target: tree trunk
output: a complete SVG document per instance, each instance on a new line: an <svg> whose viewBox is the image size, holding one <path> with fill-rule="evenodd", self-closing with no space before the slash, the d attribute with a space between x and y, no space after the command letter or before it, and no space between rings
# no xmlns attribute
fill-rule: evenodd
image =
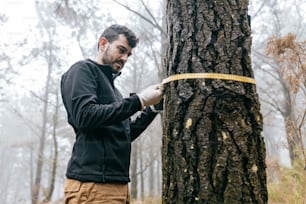
<svg viewBox="0 0 306 204"><path fill-rule="evenodd" d="M298 149L300 146L301 141L298 140L297 126L292 111L289 116L285 117L284 118L285 127L286 131L287 140L288 144L289 156L292 167L296 161L298 161L300 157L300 152L299 154Z"/></svg>
<svg viewBox="0 0 306 204"><path fill-rule="evenodd" d="M41 189L42 172L44 161L43 162L45 146L45 142L47 134L48 111L49 103L48 105L50 89L51 75L51 69L52 68L48 67L48 72L43 100L43 102L42 123L41 132L39 140L38 156L36 164L36 169L34 183L32 189L32 204L37 204L39 195L40 187Z"/></svg>
<svg viewBox="0 0 306 204"><path fill-rule="evenodd" d="M161 166L161 162L160 164L161 159L158 159L157 164L157 166L156 171L157 171L156 175L156 179L157 185L156 183L157 187L157 197L160 197L162 190L162 184L161 180L162 182L161 173L161 168L162 170ZM159 157L161 156L160 154Z"/></svg>
<svg viewBox="0 0 306 204"><path fill-rule="evenodd" d="M37 3L36 10L42 27L40 29L44 30L45 28L48 36L48 40L47 46L42 48L41 54L42 54L47 63L47 73L44 90L44 94L42 99L43 105L41 128L39 141L39 145L37 155L36 167L35 176L34 182L32 186L31 198L32 204L37 204L39 201L39 196L41 185L43 172L45 144L48 133L48 114L50 99L51 88L52 82L52 74L53 64L55 61L53 52L55 48L53 45L53 37L52 39L53 34L51 30L48 26L46 22L42 17L43 14L40 11L39 5Z"/></svg>
<svg viewBox="0 0 306 204"><path fill-rule="evenodd" d="M131 199L137 199L138 191L138 183L137 168L139 165L139 155L138 157L139 151L139 144L141 145L138 140L137 140L132 143L131 156L131 191L130 189L131 195ZM139 88L137 81L139 80L134 80L132 86L132 90L135 94ZM137 68L135 68L130 72L133 74L133 78L136 79L138 79L138 75L140 75L136 72L138 71ZM136 119L137 116L136 115L132 116L135 117L132 119Z"/></svg>
<svg viewBox="0 0 306 204"><path fill-rule="evenodd" d="M236 81L211 79L176 80L166 85L166 92L164 116L163 161L163 203L182 203L186 204L205 203L227 203L231 204L240 203L267 203L267 196L265 164L265 144L261 135L262 127L262 118L255 85ZM229 0L207 1L185 0L167 0L167 29L169 44L166 55L165 64L168 75L184 73L222 73L253 77L253 72L251 66L251 31L247 12L248 0L233 1Z"/></svg>
<svg viewBox="0 0 306 204"><path fill-rule="evenodd" d="M139 154L139 158L140 174L140 197L143 202L144 198L144 170L143 172L144 166L144 161L142 160L144 160L143 156L144 158L143 154ZM140 142L139 148L140 152L143 152L143 147Z"/></svg>
<svg viewBox="0 0 306 204"><path fill-rule="evenodd" d="M59 91L57 91L56 94L56 99L55 110L53 116L53 117L52 138L54 147L53 150L53 158L51 161L51 174L48 188L47 189L46 195L43 201L47 203L50 202L54 191L55 185L56 174L57 170L58 152L58 147L57 136L56 131L58 127L59 109L60 105L59 100Z"/></svg>
<svg viewBox="0 0 306 204"><path fill-rule="evenodd" d="M132 145L132 154L131 159L132 157L131 166L131 199L137 199L137 185L138 181L137 176L137 172L138 154L138 143L136 142L135 141Z"/></svg>
<svg viewBox="0 0 306 204"><path fill-rule="evenodd" d="M149 192L148 196L151 198L153 198L154 194L154 182L156 178L154 172L155 166L155 162L156 158L154 152L154 145L151 145L149 148L148 152L149 156L149 160L153 162L152 163L148 169L148 181L149 189L148 187ZM153 138L151 137L147 139L151 140L150 141L150 144L154 144Z"/></svg>
<svg viewBox="0 0 306 204"><path fill-rule="evenodd" d="M285 74L282 70L278 70L277 72L279 76L282 87L282 91L284 96L283 110L281 112L284 122L284 124L286 132L286 137L288 145L289 156L290 160L290 164L293 165L299 158L299 154L297 153L297 149L299 146L300 142L298 139L297 126L294 111L294 102L293 98L295 97L291 91L292 89L286 80L286 78L287 78Z"/></svg>

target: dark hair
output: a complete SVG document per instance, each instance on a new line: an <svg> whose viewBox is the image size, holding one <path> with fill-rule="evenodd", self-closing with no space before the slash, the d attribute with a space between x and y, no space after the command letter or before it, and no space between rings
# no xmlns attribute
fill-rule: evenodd
<svg viewBox="0 0 306 204"><path fill-rule="evenodd" d="M98 50L99 48L99 43L101 38L104 37L111 43L116 40L117 40L119 35L122 34L127 38L128 43L132 48L136 47L137 44L139 40L137 38L133 31L132 31L128 28L127 27L122 25L114 24L104 30L99 39L98 46Z"/></svg>

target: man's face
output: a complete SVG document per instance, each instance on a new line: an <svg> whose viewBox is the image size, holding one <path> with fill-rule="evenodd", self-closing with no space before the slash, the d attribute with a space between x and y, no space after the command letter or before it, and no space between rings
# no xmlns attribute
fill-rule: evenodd
<svg viewBox="0 0 306 204"><path fill-rule="evenodd" d="M101 48L102 50L100 55L101 63L110 65L113 69L113 73L117 73L122 69L128 58L131 55L132 49L129 45L127 40L125 36L123 35L119 35L118 39L114 41L111 43L106 40L105 44L103 44Z"/></svg>

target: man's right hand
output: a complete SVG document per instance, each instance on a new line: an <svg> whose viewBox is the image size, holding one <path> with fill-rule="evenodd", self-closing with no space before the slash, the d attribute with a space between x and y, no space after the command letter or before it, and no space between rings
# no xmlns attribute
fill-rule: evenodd
<svg viewBox="0 0 306 204"><path fill-rule="evenodd" d="M163 97L163 89L164 89L162 84L158 84L156 85L152 85L147 88L139 93L140 94L137 94L141 101L143 107L146 106L154 105L159 103Z"/></svg>

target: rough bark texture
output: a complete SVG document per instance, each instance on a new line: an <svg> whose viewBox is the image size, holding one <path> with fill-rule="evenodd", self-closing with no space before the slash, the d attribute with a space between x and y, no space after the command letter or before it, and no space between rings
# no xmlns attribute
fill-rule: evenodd
<svg viewBox="0 0 306 204"><path fill-rule="evenodd" d="M262 127L262 117L255 85L234 81L202 79L171 81L166 87L164 118L163 159L163 203L187 204L204 203L215 204L226 203L230 204L241 203L267 203L265 152L265 144L261 135ZM251 30L247 13L248 0L219 0L215 1L189 0L168 0L166 9L167 19L168 47L165 59L165 68L168 75L183 73L194 73L207 72L233 74L253 77L250 55L251 49Z"/></svg>

